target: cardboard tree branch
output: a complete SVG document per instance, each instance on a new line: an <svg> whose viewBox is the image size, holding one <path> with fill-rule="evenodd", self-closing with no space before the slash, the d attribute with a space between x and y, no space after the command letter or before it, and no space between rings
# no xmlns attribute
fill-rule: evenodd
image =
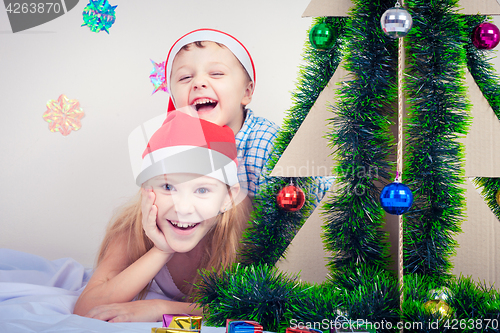
<svg viewBox="0 0 500 333"><path fill-rule="evenodd" d="M487 283L495 283L497 289L500 282L500 264L498 260L500 257L500 222L486 204L484 200L474 186L469 178L466 178L464 186L466 190L466 209L461 227L463 231L454 237L459 245L456 251L456 256L450 258L454 266L452 273L455 275L471 276L474 280L484 281Z"/></svg>
<svg viewBox="0 0 500 333"><path fill-rule="evenodd" d="M500 178L500 121L497 117L475 81L467 69L466 76L466 83L469 89L468 99L472 105L471 111L472 123L465 138L459 140L465 147L465 177L485 177Z"/></svg>
<svg viewBox="0 0 500 333"><path fill-rule="evenodd" d="M342 61L327 85L320 94L300 127L272 171L270 176L277 177L299 177L322 176L329 176L333 175L332 170L335 165L332 155L335 149L328 146L329 142L325 135L332 130L328 125L329 121L334 115L331 111L330 106L337 104L336 90L341 86L338 84L346 80L348 73L344 68Z"/></svg>
<svg viewBox="0 0 500 333"><path fill-rule="evenodd" d="M320 209L315 209L311 216L307 220L302 227L297 233L288 247L286 254L286 258L281 260L276 263L276 267L283 272L295 274L300 273L300 278L304 281L312 283L321 283L325 281L329 272L327 266L328 262L327 257L334 256L325 250L321 236L323 233L322 229L323 221ZM328 198L327 194L318 206L321 207Z"/></svg>
<svg viewBox="0 0 500 333"><path fill-rule="evenodd" d="M339 84L346 79L348 73L341 62L327 85L320 94L300 127L272 171L271 176L292 177L324 176L331 175L334 164L332 156L334 149L328 147L329 142L325 136L331 129L328 125L328 119L334 116L329 107L337 102L336 91L340 86ZM328 262L327 257L333 256L325 250L321 236L323 221L320 208L315 210L297 233L287 249L286 259L279 261L276 265L281 271L296 274L300 272L301 279L313 283L320 283L326 280L328 272L327 266ZM317 207L321 207L329 197L328 193Z"/></svg>
<svg viewBox="0 0 500 333"><path fill-rule="evenodd" d="M459 141L465 145L465 195L466 209L461 227L463 232L455 236L459 245L456 251L456 255L452 260L454 265L453 274L458 275L470 276L481 281L500 283L500 265L496 262L500 255L500 248L497 244L500 240L500 222L488 206L470 180L471 177L500 177L500 122L471 75L467 70L466 75L466 83L469 88L468 96L472 106L471 111L472 123L469 129L467 136Z"/></svg>

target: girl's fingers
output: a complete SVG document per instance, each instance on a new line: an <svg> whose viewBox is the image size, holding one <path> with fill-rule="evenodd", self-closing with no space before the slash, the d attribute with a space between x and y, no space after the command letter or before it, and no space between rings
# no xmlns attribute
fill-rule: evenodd
<svg viewBox="0 0 500 333"><path fill-rule="evenodd" d="M147 233L148 234L157 230L156 217L157 213L157 209L155 205L152 205L149 211L149 214L145 215L144 215L142 223L143 223L143 227Z"/></svg>
<svg viewBox="0 0 500 333"><path fill-rule="evenodd" d="M111 304L107 305L103 305L95 307L88 312L85 316L85 317L106 321L115 321L115 319L119 314L116 308L115 304Z"/></svg>
<svg viewBox="0 0 500 333"><path fill-rule="evenodd" d="M149 211L150 207L154 204L155 196L154 192L149 188L145 188L147 189L142 188L141 191L142 191L142 195L141 206L143 214Z"/></svg>
<svg viewBox="0 0 500 333"><path fill-rule="evenodd" d="M107 320L111 318L113 318L113 314L110 313L108 309L109 305L102 305L92 308L85 316L85 317L102 320Z"/></svg>
<svg viewBox="0 0 500 333"><path fill-rule="evenodd" d="M156 224L157 208L155 205L152 205L151 207L147 221L146 221L148 226L156 228Z"/></svg>
<svg viewBox="0 0 500 333"><path fill-rule="evenodd" d="M142 189L142 198L141 207L143 218L143 223L145 222L143 217L146 217L149 221L154 213L154 219L156 219L156 207L154 204L155 198L155 194L151 191L153 190L148 191L147 189Z"/></svg>
<svg viewBox="0 0 500 333"><path fill-rule="evenodd" d="M144 188L142 190L142 223L144 231L146 235L154 244L158 248L165 252L172 252L166 241L165 236L159 228L157 224L157 218L158 208L155 204L155 194L152 189Z"/></svg>
<svg viewBox="0 0 500 333"><path fill-rule="evenodd" d="M157 211L157 207L154 203L155 199L155 195L151 188L142 188L142 213L143 217L142 220L143 228L147 236L155 243L155 239L162 234L158 228L156 223Z"/></svg>
<svg viewBox="0 0 500 333"><path fill-rule="evenodd" d="M130 317L129 315L119 315L107 321L111 323L122 322L131 322Z"/></svg>

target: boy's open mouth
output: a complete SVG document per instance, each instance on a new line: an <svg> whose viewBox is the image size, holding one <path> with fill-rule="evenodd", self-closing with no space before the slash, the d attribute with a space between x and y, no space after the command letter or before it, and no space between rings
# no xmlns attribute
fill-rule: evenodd
<svg viewBox="0 0 500 333"><path fill-rule="evenodd" d="M173 227L177 229L184 230L189 230L194 228L200 224L201 223L185 223L177 221L168 220Z"/></svg>
<svg viewBox="0 0 500 333"><path fill-rule="evenodd" d="M204 112L213 110L216 106L217 106L218 102L212 99L208 98L202 98L195 100L193 103L194 106L198 112Z"/></svg>

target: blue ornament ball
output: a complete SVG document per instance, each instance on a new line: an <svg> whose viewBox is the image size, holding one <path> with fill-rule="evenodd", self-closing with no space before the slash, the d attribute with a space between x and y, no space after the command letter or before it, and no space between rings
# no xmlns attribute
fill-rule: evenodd
<svg viewBox="0 0 500 333"><path fill-rule="evenodd" d="M394 182L384 187L380 195L380 202L383 209L388 213L394 215L400 215L406 213L410 208L413 202L413 195L409 187L404 184L396 182Z"/></svg>

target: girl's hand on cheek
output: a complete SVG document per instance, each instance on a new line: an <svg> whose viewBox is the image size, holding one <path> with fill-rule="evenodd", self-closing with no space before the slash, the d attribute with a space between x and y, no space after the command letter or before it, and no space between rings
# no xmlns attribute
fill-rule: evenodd
<svg viewBox="0 0 500 333"><path fill-rule="evenodd" d="M169 246L164 234L158 227L156 222L158 209L156 205L154 205L155 199L155 194L151 188L144 189L143 187L142 192L142 203L141 207L142 213L142 222L143 228L146 234L151 240L154 243L155 247L164 252L172 255L175 251Z"/></svg>

